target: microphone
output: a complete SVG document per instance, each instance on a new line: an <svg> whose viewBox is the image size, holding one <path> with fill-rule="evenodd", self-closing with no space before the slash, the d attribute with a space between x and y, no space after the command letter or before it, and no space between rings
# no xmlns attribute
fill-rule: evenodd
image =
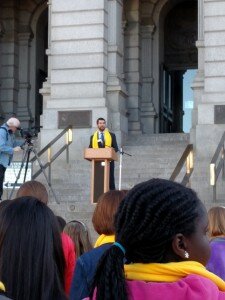
<svg viewBox="0 0 225 300"><path fill-rule="evenodd" d="M100 139L97 140L98 143L102 143L103 145L103 141Z"/></svg>

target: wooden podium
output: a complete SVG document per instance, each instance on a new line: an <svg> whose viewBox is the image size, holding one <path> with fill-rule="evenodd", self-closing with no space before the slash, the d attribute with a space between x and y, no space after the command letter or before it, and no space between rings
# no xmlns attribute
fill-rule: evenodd
<svg viewBox="0 0 225 300"><path fill-rule="evenodd" d="M96 149L92 148L88 148L84 150L84 158L92 162L92 166L91 187L91 202L96 203L100 195L108 191L109 189L110 167L110 161L115 160L117 160L117 155L114 149L115 148L100 148Z"/></svg>

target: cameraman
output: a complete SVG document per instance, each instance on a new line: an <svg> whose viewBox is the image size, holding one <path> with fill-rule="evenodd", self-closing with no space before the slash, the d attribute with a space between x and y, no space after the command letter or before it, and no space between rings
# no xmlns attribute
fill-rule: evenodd
<svg viewBox="0 0 225 300"><path fill-rule="evenodd" d="M1 200L3 192L3 184L5 171L7 167L8 166L9 166L11 162L13 157L13 153L21 150L21 147L20 147L23 143L23 141L17 141L16 142L14 133L19 129L20 129L20 122L17 118L13 117L12 117L5 123L0 127L0 200Z"/></svg>

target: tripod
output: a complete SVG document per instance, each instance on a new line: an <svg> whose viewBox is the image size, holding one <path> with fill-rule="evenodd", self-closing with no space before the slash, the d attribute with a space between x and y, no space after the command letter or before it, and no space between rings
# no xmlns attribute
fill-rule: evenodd
<svg viewBox="0 0 225 300"><path fill-rule="evenodd" d="M30 160L30 156L31 152L35 155L34 156L37 160L41 170L47 182L48 186L52 193L55 199L58 204L60 203L49 181L47 176L40 159L35 148L34 148L33 144L29 142L25 142L25 145L27 145L24 156L22 160L21 166L12 189L10 195L9 194L9 199L10 201L12 197L16 186L21 174L23 168L25 163L25 170L23 183L25 182L27 173L28 165L28 164Z"/></svg>

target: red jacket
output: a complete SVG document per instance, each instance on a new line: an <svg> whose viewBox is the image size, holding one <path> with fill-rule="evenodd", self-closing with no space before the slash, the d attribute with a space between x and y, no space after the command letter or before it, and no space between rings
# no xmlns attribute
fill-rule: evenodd
<svg viewBox="0 0 225 300"><path fill-rule="evenodd" d="M67 295L69 295L71 284L72 279L75 266L75 262L76 260L75 255L75 251L73 242L69 236L67 234L63 233L61 235L62 240L62 244L65 260L65 291Z"/></svg>

